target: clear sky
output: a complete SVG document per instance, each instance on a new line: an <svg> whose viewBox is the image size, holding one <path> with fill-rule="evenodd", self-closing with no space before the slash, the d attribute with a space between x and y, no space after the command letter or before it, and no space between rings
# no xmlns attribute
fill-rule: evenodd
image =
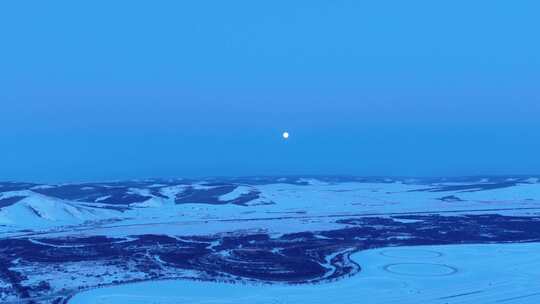
<svg viewBox="0 0 540 304"><path fill-rule="evenodd" d="M0 179L38 181L102 180L144 177L186 177L228 175L330 174L419 176L540 173L540 76L539 1L341 1L202 1L3 1L0 5ZM291 135L287 141L280 136L286 129Z"/></svg>

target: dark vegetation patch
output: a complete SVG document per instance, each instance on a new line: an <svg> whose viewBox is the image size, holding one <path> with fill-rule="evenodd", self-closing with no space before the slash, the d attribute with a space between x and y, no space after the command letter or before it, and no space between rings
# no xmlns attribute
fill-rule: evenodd
<svg viewBox="0 0 540 304"><path fill-rule="evenodd" d="M7 182L6 182L0 182L0 193L4 192L13 191L17 191L26 190L35 186L38 186L38 184L28 183Z"/></svg>
<svg viewBox="0 0 540 304"><path fill-rule="evenodd" d="M438 199L445 202L459 202L464 201L458 197L454 195L448 195L450 196L445 196Z"/></svg>
<svg viewBox="0 0 540 304"><path fill-rule="evenodd" d="M0 208L7 207L12 205L16 203L25 198L27 197L25 196L12 196L14 197L4 198L0 199Z"/></svg>
<svg viewBox="0 0 540 304"><path fill-rule="evenodd" d="M62 199L83 202L91 202L95 203L127 205L134 203L141 203L153 197L149 196L145 196L134 193L131 193L130 187L122 185L123 186L106 186L98 184L81 184L79 185L63 185L51 188L37 189L34 191L44 195Z"/></svg>

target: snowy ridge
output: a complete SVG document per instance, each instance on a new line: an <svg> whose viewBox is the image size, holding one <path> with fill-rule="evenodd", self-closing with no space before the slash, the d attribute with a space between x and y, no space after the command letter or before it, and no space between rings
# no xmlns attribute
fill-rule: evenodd
<svg viewBox="0 0 540 304"><path fill-rule="evenodd" d="M321 217L319 227L332 226L332 221L323 217L356 214L382 214L412 212L476 212L508 214L532 214L540 209L540 185L538 177L511 177L438 179L432 180L381 178L311 178L258 178L218 179L193 181L179 180L158 180L84 184L41 185L22 183L0 183L0 231L61 227L65 225L81 225L99 221L120 221L126 224L141 224L149 222L167 222L187 219L192 220L257 218L262 220L286 216L292 218ZM259 221L259 227L279 233L281 229L272 225L270 221ZM206 224L203 230L210 229ZM313 225L307 222L302 225Z"/></svg>
<svg viewBox="0 0 540 304"><path fill-rule="evenodd" d="M14 226L27 229L38 228L45 228L57 226L82 224L87 222L110 218L118 215L115 211L85 207L75 203L55 198L53 198L30 191L18 191L14 193L10 193L3 197L15 196L22 197L18 202L0 209L0 225Z"/></svg>

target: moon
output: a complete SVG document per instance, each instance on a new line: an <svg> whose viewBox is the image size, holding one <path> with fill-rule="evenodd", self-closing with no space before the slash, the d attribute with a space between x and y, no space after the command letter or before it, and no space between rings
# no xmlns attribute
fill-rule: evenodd
<svg viewBox="0 0 540 304"><path fill-rule="evenodd" d="M289 137L289 133L288 132L284 132L283 131L282 136L284 139L288 139Z"/></svg>

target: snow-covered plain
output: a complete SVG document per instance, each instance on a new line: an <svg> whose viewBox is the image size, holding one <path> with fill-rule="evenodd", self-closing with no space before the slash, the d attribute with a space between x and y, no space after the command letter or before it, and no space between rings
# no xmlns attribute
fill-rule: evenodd
<svg viewBox="0 0 540 304"><path fill-rule="evenodd" d="M320 303L338 303L345 304L368 303L526 303L540 303L540 243L529 244L452 245L442 246L428 246L385 248L363 251L355 254L351 257L362 266L362 272L353 277L335 282L309 285L251 285L197 282L184 280L148 282L121 285L87 291L76 295L69 304L173 304L188 303L192 304L213 303L233 304Z"/></svg>

